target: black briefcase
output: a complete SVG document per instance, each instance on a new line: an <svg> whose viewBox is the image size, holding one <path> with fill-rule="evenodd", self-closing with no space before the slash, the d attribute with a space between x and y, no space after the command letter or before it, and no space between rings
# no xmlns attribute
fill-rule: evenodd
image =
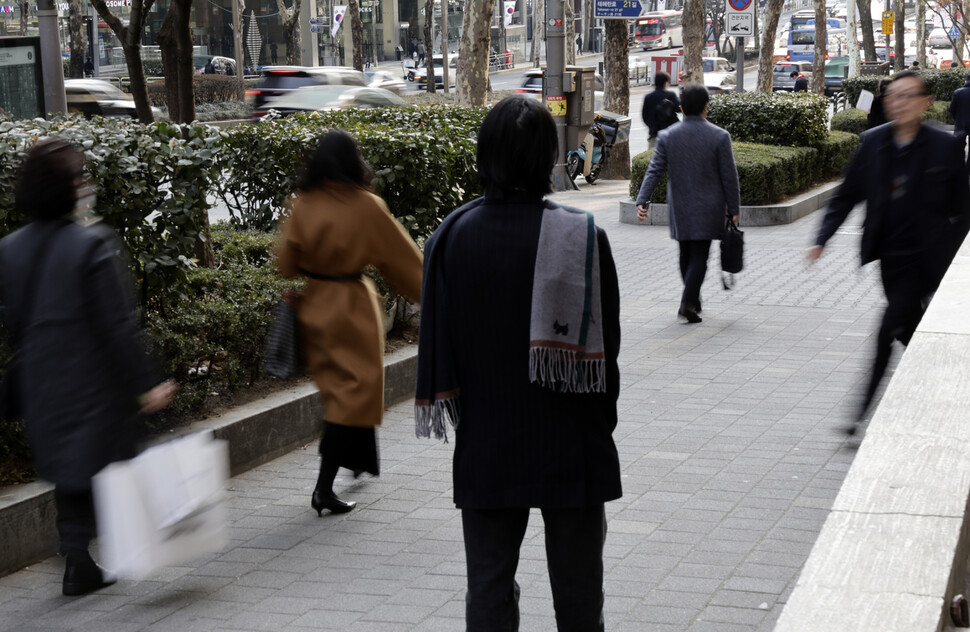
<svg viewBox="0 0 970 632"><path fill-rule="evenodd" d="M722 279L725 289L730 289L734 283L732 275L740 272L743 268L744 234L737 226L730 215L726 219L725 230L721 240L721 261Z"/></svg>

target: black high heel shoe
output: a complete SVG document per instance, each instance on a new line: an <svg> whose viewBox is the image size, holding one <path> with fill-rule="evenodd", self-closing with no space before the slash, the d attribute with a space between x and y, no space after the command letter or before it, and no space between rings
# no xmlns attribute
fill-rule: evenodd
<svg viewBox="0 0 970 632"><path fill-rule="evenodd" d="M323 493L319 490L314 490L311 500L311 507L318 512L318 516L322 515L322 510L327 509L332 513L345 513L351 511L356 505L356 501L346 502L340 499L331 491L327 493Z"/></svg>

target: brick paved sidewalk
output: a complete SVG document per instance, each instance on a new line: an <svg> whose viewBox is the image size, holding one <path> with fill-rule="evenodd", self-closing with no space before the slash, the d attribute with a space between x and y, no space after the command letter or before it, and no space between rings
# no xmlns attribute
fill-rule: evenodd
<svg viewBox="0 0 970 632"><path fill-rule="evenodd" d="M882 298L875 269L858 271L858 216L811 270L804 265L803 252L818 219L812 216L791 226L746 229L747 269L732 292L721 289L715 257L703 289L704 323L692 327L676 321L680 289L676 251L666 228L619 225L617 203L627 184L606 182L561 196L571 204L593 210L610 237L621 280L623 339L620 361L623 386L616 436L623 470L624 498L608 504L609 532L606 548L606 629L630 632L754 632L771 629L822 525L854 453L834 430L858 401L870 359L871 337ZM384 474L378 479L353 480L342 471L337 491L360 504L351 514L319 517L308 506L318 464L315 446L308 446L231 480L232 541L228 549L143 582L123 582L82 599L59 596L63 561L55 558L0 579L0 630L174 631L247 630L453 631L463 629L465 571L459 516L451 501L451 446L414 438L410 403L390 408L380 435ZM523 631L555 630L551 596L545 569L541 518L535 514L526 535L519 572Z"/></svg>

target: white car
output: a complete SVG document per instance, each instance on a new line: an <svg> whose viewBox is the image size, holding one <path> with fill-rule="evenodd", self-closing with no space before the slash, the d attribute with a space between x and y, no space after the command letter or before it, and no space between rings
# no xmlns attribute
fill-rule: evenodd
<svg viewBox="0 0 970 632"><path fill-rule="evenodd" d="M952 43L947 34L946 30L940 27L932 29L927 39L927 45L934 48L948 48L952 47Z"/></svg>
<svg viewBox="0 0 970 632"><path fill-rule="evenodd" d="M728 60L722 57L705 57L702 59L704 75L704 83L710 93L715 94L723 92L730 92L735 90L736 82L736 76L735 69Z"/></svg>
<svg viewBox="0 0 970 632"><path fill-rule="evenodd" d="M138 118L135 105L132 96L122 91L114 85L106 81L98 79L66 79L64 82L68 112L82 114L88 118L93 116ZM150 107L156 119L162 113L155 107Z"/></svg>

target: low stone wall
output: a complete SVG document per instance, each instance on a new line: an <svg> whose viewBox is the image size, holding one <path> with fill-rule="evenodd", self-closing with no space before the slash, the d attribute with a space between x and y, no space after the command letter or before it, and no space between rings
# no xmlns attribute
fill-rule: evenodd
<svg viewBox="0 0 970 632"><path fill-rule="evenodd" d="M241 406L222 415L191 424L183 433L211 430L217 438L228 440L231 475L241 473L318 439L321 427L320 405L316 387L310 383L303 383L277 392L266 398ZM53 487L44 481L0 488L0 575L14 571L56 553L58 541L55 525L56 513L53 500ZM417 348L408 348L388 356L385 361L385 404L389 406L413 397L417 368Z"/></svg>
<svg viewBox="0 0 970 632"><path fill-rule="evenodd" d="M952 597L967 593L967 562L970 549L970 522L967 515L970 498L970 240L966 241L955 259L892 378L886 392L872 418L858 452L794 590L776 626L775 632L863 631L935 632L952 628L949 612Z"/></svg>
<svg viewBox="0 0 970 632"><path fill-rule="evenodd" d="M839 181L824 184L783 203L761 206L741 206L739 224L745 227L790 224L824 207L841 182ZM621 223L645 225L669 225L668 204L651 204L650 209L650 217L641 223L637 218L635 199L627 199L620 202L620 212L619 219Z"/></svg>

